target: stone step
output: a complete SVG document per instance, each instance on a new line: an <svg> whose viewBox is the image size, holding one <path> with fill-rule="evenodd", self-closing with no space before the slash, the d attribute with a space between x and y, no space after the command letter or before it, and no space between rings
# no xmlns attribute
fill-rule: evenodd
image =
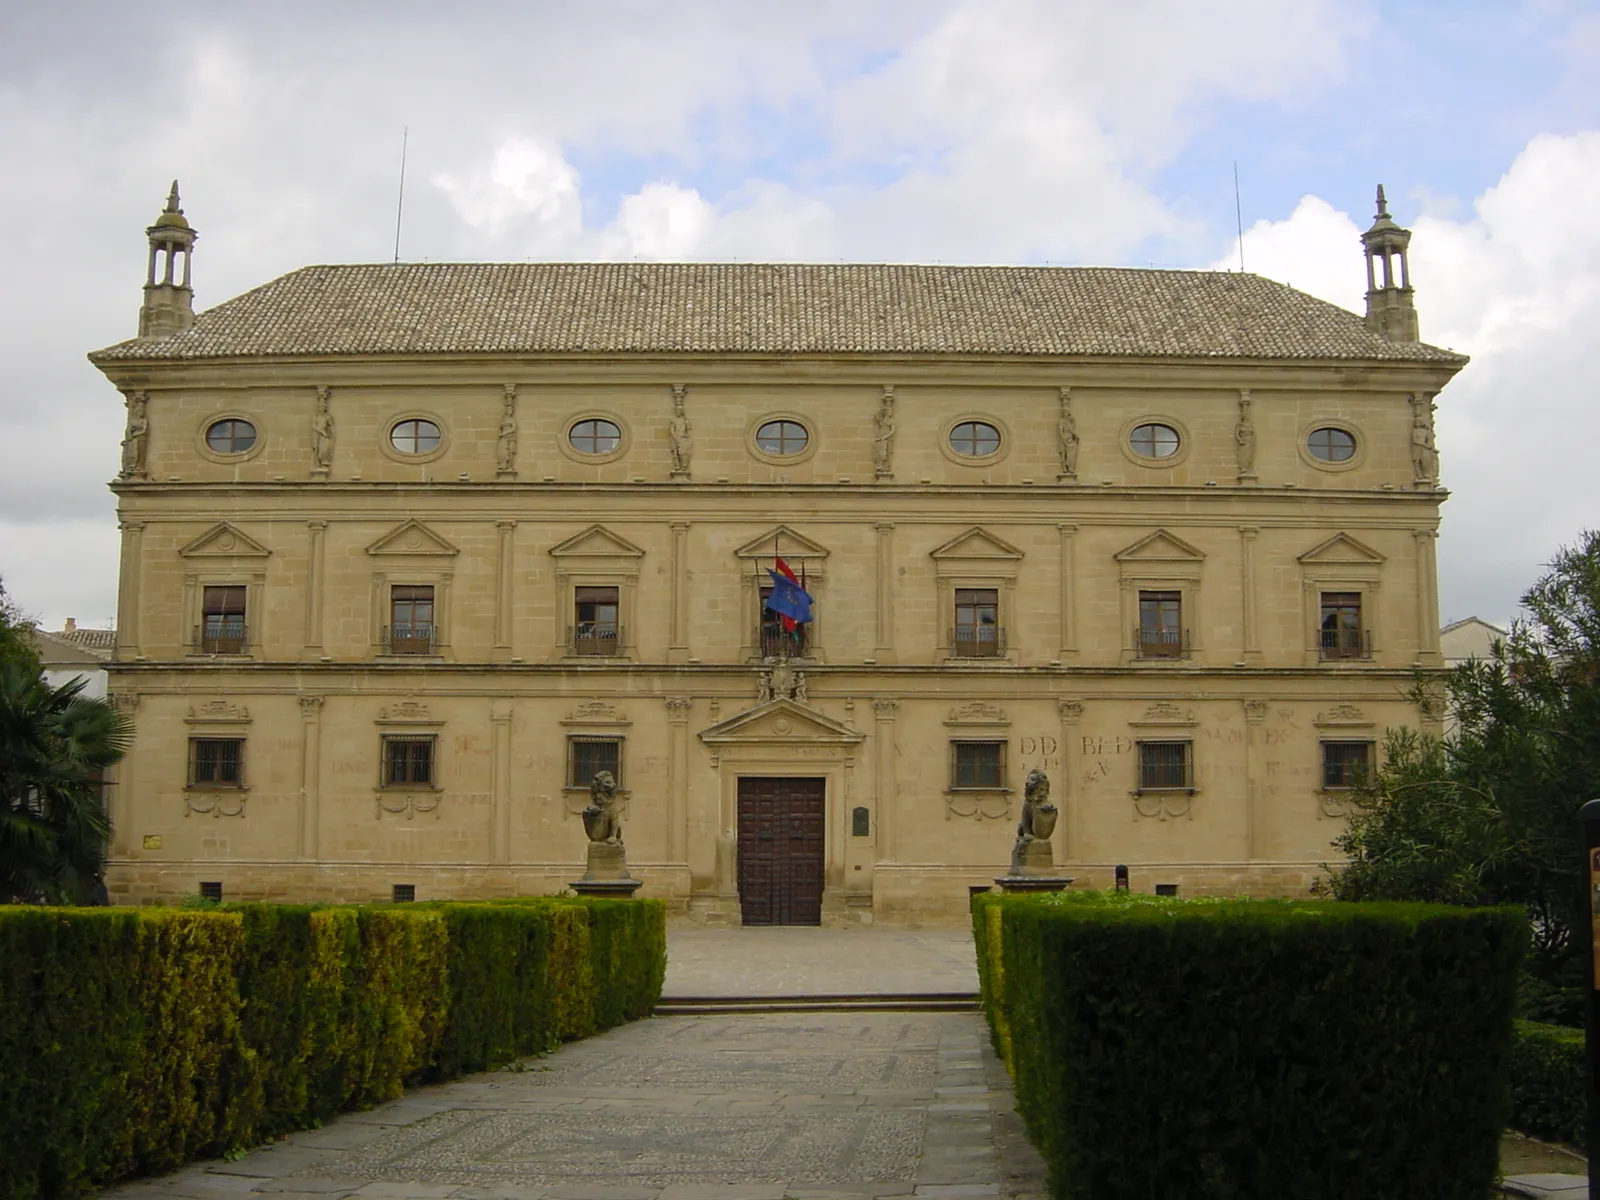
<svg viewBox="0 0 1600 1200"><path fill-rule="evenodd" d="M662 997L654 1011L656 1016L775 1012L970 1012L977 1010L979 996L974 992L935 993L717 997Z"/></svg>

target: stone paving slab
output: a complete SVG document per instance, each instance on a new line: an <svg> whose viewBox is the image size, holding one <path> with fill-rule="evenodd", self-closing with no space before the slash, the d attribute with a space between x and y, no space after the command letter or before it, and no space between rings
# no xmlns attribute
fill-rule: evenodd
<svg viewBox="0 0 1600 1200"><path fill-rule="evenodd" d="M418 1090L368 1113L352 1114L228 1162L199 1165L165 1178L126 1184L102 1194L103 1200L183 1196L407 1200L872 1200L897 1196L949 1200L1043 1195L1042 1166L1026 1142L997 1149L997 1117L1018 1137L1008 1082L990 1053L980 1017L968 1013L810 1012L677 1016L637 1022L509 1069Z"/></svg>
<svg viewBox="0 0 1600 1200"><path fill-rule="evenodd" d="M913 995L977 992L979 986L971 931L963 928L918 930L865 928L846 931L796 927L706 929L674 926L669 930L667 975L662 997L675 998Z"/></svg>

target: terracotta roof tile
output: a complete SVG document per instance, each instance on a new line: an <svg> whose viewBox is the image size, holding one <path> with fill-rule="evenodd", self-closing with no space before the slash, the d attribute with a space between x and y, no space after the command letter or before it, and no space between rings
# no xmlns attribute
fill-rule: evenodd
<svg viewBox="0 0 1600 1200"><path fill-rule="evenodd" d="M1121 356L1385 360L1460 364L1464 357L1426 344L1390 342L1368 331L1356 314L1253 274L1097 268L657 263L459 264L306 266L199 315L192 329L166 337L124 342L91 355L96 362L316 355L532 353L943 354L970 356Z"/></svg>

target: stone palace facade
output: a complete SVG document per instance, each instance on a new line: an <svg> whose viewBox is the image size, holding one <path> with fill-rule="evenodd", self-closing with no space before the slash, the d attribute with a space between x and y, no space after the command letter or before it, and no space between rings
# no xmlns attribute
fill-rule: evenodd
<svg viewBox="0 0 1600 1200"><path fill-rule="evenodd" d="M586 843L580 815L595 771L616 774L629 864L651 894L702 920L789 923L948 919L964 913L968 889L1006 871L1026 773L1043 768L1062 811L1054 857L1082 885L1103 885L1126 863L1136 891L1174 883L1185 893L1301 893L1332 853L1353 781L1373 763L1384 727L1432 722L1405 697L1419 669L1440 665L1434 554L1442 492L1432 438L1433 398L1467 360L1419 341L1406 258L1408 235L1381 212L1364 239L1370 283L1366 319L1251 274L1106 269L724 264L413 264L306 267L195 316L188 263L195 241L174 191L154 226L139 337L91 355L129 410L117 495L123 542L113 696L136 719L137 742L116 777L110 890L120 901L172 900L199 890L231 898L417 899L548 893L580 875ZM762 603L775 552L805 578L817 619L791 635Z"/></svg>

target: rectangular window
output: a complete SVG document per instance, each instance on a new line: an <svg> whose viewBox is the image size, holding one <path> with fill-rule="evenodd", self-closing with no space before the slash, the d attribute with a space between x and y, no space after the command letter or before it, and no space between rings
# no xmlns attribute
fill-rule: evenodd
<svg viewBox="0 0 1600 1200"><path fill-rule="evenodd" d="M955 657L991 657L1000 655L1003 648L1002 630L998 622L998 590L984 588L957 588L955 592L955 623L951 644L951 654Z"/></svg>
<svg viewBox="0 0 1600 1200"><path fill-rule="evenodd" d="M1360 786L1369 778L1372 767L1373 753L1373 743L1364 741L1328 741L1321 742L1323 789L1348 789Z"/></svg>
<svg viewBox="0 0 1600 1200"><path fill-rule="evenodd" d="M244 740L228 738L191 738L190 743L189 786L194 787L242 787L242 764Z"/></svg>
<svg viewBox="0 0 1600 1200"><path fill-rule="evenodd" d="M621 788L623 782L621 768L622 739L611 737L575 736L569 738L569 769L567 787L588 788L601 771L610 772L615 783Z"/></svg>
<svg viewBox="0 0 1600 1200"><path fill-rule="evenodd" d="M386 649L389 654L433 654L436 643L435 608L435 588L431 585L392 585L390 591L390 621Z"/></svg>
<svg viewBox="0 0 1600 1200"><path fill-rule="evenodd" d="M1188 741L1142 741L1138 743L1139 765L1139 790L1192 789L1192 743Z"/></svg>
<svg viewBox="0 0 1600 1200"><path fill-rule="evenodd" d="M1137 633L1138 656L1142 658L1178 658L1184 656L1186 649L1182 620L1182 595L1176 591L1140 591L1139 596L1139 627Z"/></svg>
<svg viewBox="0 0 1600 1200"><path fill-rule="evenodd" d="M952 789L1000 789L1005 787L1005 741L956 741L952 743Z"/></svg>
<svg viewBox="0 0 1600 1200"><path fill-rule="evenodd" d="M201 653L237 654L245 651L247 644L246 613L246 586L204 586L202 594L202 620L198 640Z"/></svg>
<svg viewBox="0 0 1600 1200"><path fill-rule="evenodd" d="M220 903L223 897L223 884L219 881L204 881L199 883L199 894L202 899Z"/></svg>
<svg viewBox="0 0 1600 1200"><path fill-rule="evenodd" d="M416 786L434 787L435 737L431 735L385 735L382 739L382 786L391 787Z"/></svg>
<svg viewBox="0 0 1600 1200"><path fill-rule="evenodd" d="M793 630L786 630L783 616L766 607L773 590L771 586L762 586L760 590L761 610L758 646L761 657L804 656L808 645L809 624L797 624Z"/></svg>
<svg viewBox="0 0 1600 1200"><path fill-rule="evenodd" d="M1370 639L1362 624L1362 595L1357 592L1322 592L1321 598L1320 642L1319 649L1321 659L1349 659L1370 657Z"/></svg>
<svg viewBox="0 0 1600 1200"><path fill-rule="evenodd" d="M619 589L614 586L583 586L575 589L575 621L572 646L573 654L584 656L616 656L619 652L621 636L619 621Z"/></svg>
<svg viewBox="0 0 1600 1200"><path fill-rule="evenodd" d="M416 894L415 884L392 884L392 903L406 903L415 902Z"/></svg>

